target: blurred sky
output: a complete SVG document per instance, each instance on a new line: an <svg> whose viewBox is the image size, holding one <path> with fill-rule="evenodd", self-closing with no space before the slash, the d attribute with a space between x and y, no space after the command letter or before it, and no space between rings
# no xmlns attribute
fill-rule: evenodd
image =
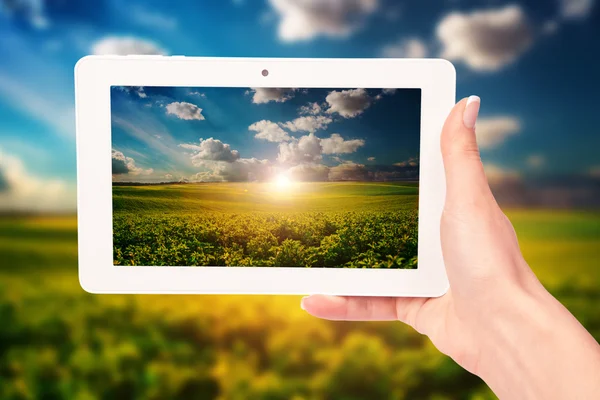
<svg viewBox="0 0 600 400"><path fill-rule="evenodd" d="M75 159L73 65L85 54L179 54L197 56L334 57L442 57L452 60L458 68L458 97L476 94L483 98L478 133L483 157L490 174L499 179L507 177L520 179L571 176L589 180L600 179L600 118L598 94L600 90L600 21L598 4L593 0L566 0L505 2L501 1L434 0L428 1L352 0L346 1L320 0L140 1L0 0L0 209L75 209Z"/></svg>

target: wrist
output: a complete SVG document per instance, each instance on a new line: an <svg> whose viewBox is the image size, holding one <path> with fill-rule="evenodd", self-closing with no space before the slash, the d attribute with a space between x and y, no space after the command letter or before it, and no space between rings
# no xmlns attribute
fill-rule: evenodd
<svg viewBox="0 0 600 400"><path fill-rule="evenodd" d="M505 294L497 313L488 320L483 330L482 347L477 373L492 389L501 398L587 398L599 389L596 382L600 372L600 348L598 344L570 313L536 280L528 285L515 286L502 292ZM580 391L578 396L574 391Z"/></svg>

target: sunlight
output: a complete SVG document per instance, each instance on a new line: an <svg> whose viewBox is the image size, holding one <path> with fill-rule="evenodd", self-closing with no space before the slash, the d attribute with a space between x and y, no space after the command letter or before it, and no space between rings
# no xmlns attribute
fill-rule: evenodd
<svg viewBox="0 0 600 400"><path fill-rule="evenodd" d="M275 177L274 183L277 189L282 190L288 189L291 185L292 183L291 179L287 176L283 174L280 174Z"/></svg>

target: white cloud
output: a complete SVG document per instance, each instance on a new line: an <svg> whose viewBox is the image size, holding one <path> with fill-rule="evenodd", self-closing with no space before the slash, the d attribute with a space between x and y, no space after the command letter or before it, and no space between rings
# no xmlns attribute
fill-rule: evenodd
<svg viewBox="0 0 600 400"><path fill-rule="evenodd" d="M312 102L314 103L309 103L306 105L300 107L299 110L299 114L302 115L318 115L322 110L321 106L316 102Z"/></svg>
<svg viewBox="0 0 600 400"><path fill-rule="evenodd" d="M376 159L376 157L368 157L367 160L370 161L375 161Z"/></svg>
<svg viewBox="0 0 600 400"><path fill-rule="evenodd" d="M382 54L384 57L397 58L425 58L428 54L428 48L425 42L418 38L410 38L408 39L402 39L394 43L389 44L383 47Z"/></svg>
<svg viewBox="0 0 600 400"><path fill-rule="evenodd" d="M579 19L587 17L593 9L595 0L560 0L560 12L561 16L565 19Z"/></svg>
<svg viewBox="0 0 600 400"><path fill-rule="evenodd" d="M372 100L365 89L351 89L353 90L333 91L327 95L326 100L329 106L326 112L330 114L337 113L345 118L350 118L355 117L363 112L370 106Z"/></svg>
<svg viewBox="0 0 600 400"><path fill-rule="evenodd" d="M415 167L419 165L419 161L418 158L412 157L407 160L400 162L394 163L393 166L402 167Z"/></svg>
<svg viewBox="0 0 600 400"><path fill-rule="evenodd" d="M320 139L311 133L311 134L302 137L287 143L280 143L279 148L279 154L277 160L282 163L290 164L315 163L322 159L322 148Z"/></svg>
<svg viewBox="0 0 600 400"><path fill-rule="evenodd" d="M353 153L360 147L364 146L365 141L361 139L344 140L340 134L334 133L329 138L321 139L321 143L322 149L323 154L344 154Z"/></svg>
<svg viewBox="0 0 600 400"><path fill-rule="evenodd" d="M278 35L281 40L290 42L295 41L309 40L319 36L338 37L336 38L346 37L358 30L363 24L366 17L376 11L378 7L378 0L268 0L279 18Z"/></svg>
<svg viewBox="0 0 600 400"><path fill-rule="evenodd" d="M194 96L198 96L204 98L206 98L206 95L203 93L197 91L193 91L189 93L190 95Z"/></svg>
<svg viewBox="0 0 600 400"><path fill-rule="evenodd" d="M368 172L363 164L359 164L351 162L346 162L330 168L328 179L332 181L360 181L368 179Z"/></svg>
<svg viewBox="0 0 600 400"><path fill-rule="evenodd" d="M494 185L511 182L517 182L521 180L520 174L516 171L509 169L504 168L493 164L484 163L484 170L490 185Z"/></svg>
<svg viewBox="0 0 600 400"><path fill-rule="evenodd" d="M321 181L327 181L329 174L329 167L325 165L321 164L316 164L313 163L309 164L302 164L291 167L287 172L290 178L296 181L316 182Z"/></svg>
<svg viewBox="0 0 600 400"><path fill-rule="evenodd" d="M254 137L258 139L262 139L271 142L283 142L292 140L288 133L283 130L279 125L271 121L266 120L262 120L252 124L248 128L249 130L257 132Z"/></svg>
<svg viewBox="0 0 600 400"><path fill-rule="evenodd" d="M26 169L21 159L0 151L0 210L18 211L74 211L76 207L76 194L75 187L62 180L41 178L30 174Z"/></svg>
<svg viewBox="0 0 600 400"><path fill-rule="evenodd" d="M534 168L538 168L542 167L545 163L546 161L544 156L537 154L532 154L526 158L526 162L529 167Z"/></svg>
<svg viewBox="0 0 600 400"><path fill-rule="evenodd" d="M284 102L292 98L296 89L292 88L251 88L251 93L249 90L248 94L253 93L252 103L259 104L267 103L271 101L278 102Z"/></svg>
<svg viewBox="0 0 600 400"><path fill-rule="evenodd" d="M187 102L174 102L166 105L166 110L167 114L171 114L176 116L181 119L186 120L204 120L205 118L202 114L202 109L195 105Z"/></svg>
<svg viewBox="0 0 600 400"><path fill-rule="evenodd" d="M533 41L532 30L525 14L519 5L512 5L502 8L469 13L453 12L446 16L437 26L437 36L441 43L443 48L441 56L450 60L462 61L472 69L480 71L495 71L513 62L529 48Z"/></svg>
<svg viewBox="0 0 600 400"><path fill-rule="evenodd" d="M191 150L194 152L191 158L194 165L202 165L204 161L213 161L234 162L240 158L239 152L236 150L232 150L229 144L226 144L217 139L211 138L206 139L200 139L200 145L192 144L180 144L179 146L186 149Z"/></svg>
<svg viewBox="0 0 600 400"><path fill-rule="evenodd" d="M171 180L173 177L173 175L171 174L166 174L164 175L165 179Z"/></svg>
<svg viewBox="0 0 600 400"><path fill-rule="evenodd" d="M243 181L263 181L268 179L271 174L271 166L268 160L261 160L254 158L248 159L238 159L232 162L201 160L195 165L208 169L209 171L200 172L193 176L192 180L208 182L213 181L238 182Z"/></svg>
<svg viewBox="0 0 600 400"><path fill-rule="evenodd" d="M112 149L112 174L115 175L126 175L126 174L135 176L140 175L149 175L154 172L152 168L146 169L141 168L137 166L134 159L130 157L126 157L122 152Z"/></svg>
<svg viewBox="0 0 600 400"><path fill-rule="evenodd" d="M304 131L313 133L317 130L326 129L327 125L331 123L332 119L326 116L318 116L302 116L297 118L291 121L284 123L279 124L293 132Z"/></svg>
<svg viewBox="0 0 600 400"><path fill-rule="evenodd" d="M120 36L108 36L94 43L92 47L92 53L98 55L162 55L167 54L167 51L155 43L149 40L128 36L118 37Z"/></svg>
<svg viewBox="0 0 600 400"><path fill-rule="evenodd" d="M518 120L512 117L502 116L496 117L480 118L477 122L476 128L477 142L481 149L488 149L496 147L504 142L508 138L517 134L520 130L520 124Z"/></svg>

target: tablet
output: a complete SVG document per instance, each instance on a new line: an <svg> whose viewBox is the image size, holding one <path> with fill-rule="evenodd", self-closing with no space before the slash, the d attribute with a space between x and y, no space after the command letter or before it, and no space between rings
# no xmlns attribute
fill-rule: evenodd
<svg viewBox="0 0 600 400"><path fill-rule="evenodd" d="M439 141L442 126L455 100L455 70L448 61L436 59L253 59L144 56L86 56L75 66L77 132L79 275L82 288L91 293L320 294L371 296L440 296L449 288L441 251L439 227L446 189Z"/></svg>

